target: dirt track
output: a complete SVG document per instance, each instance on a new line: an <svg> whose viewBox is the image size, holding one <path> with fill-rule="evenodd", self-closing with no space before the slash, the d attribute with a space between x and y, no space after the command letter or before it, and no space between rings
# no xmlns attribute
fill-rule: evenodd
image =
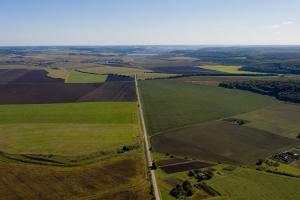
<svg viewBox="0 0 300 200"><path fill-rule="evenodd" d="M137 75L135 75L135 84L138 102L139 112L140 115L142 128L144 136L144 143L146 158L148 163L148 167L150 167L151 166L153 162L152 157L150 150L150 143L148 137L147 129L145 123L144 114L142 105L138 86ZM155 171L150 169L150 176L152 184L153 190L154 199L157 200L161 200L160 193L157 182L156 178Z"/></svg>

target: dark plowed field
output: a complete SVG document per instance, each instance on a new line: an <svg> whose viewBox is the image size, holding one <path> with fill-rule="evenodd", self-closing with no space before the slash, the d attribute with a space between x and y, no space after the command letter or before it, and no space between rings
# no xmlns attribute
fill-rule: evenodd
<svg viewBox="0 0 300 200"><path fill-rule="evenodd" d="M136 101L135 85L133 79L130 81L124 81L127 78L111 75L111 81L103 83L91 84L84 84L78 83L74 84L70 83L66 83L61 79L56 79L48 77L46 71L40 70L0 70L0 104L18 104L41 103L57 103L80 102L110 101ZM122 80L122 81L117 81L117 79Z"/></svg>
<svg viewBox="0 0 300 200"><path fill-rule="evenodd" d="M12 70L4 69L0 69L0 84L7 84L21 77L27 73L28 71L29 70L19 69Z"/></svg>
<svg viewBox="0 0 300 200"><path fill-rule="evenodd" d="M81 102L90 101L136 101L135 85L133 81L127 82L118 82L114 81L112 82L105 82L102 86L97 88L93 91L88 93L84 96L79 99L78 101L83 101Z"/></svg>
<svg viewBox="0 0 300 200"><path fill-rule="evenodd" d="M178 164L168 165L161 167L160 168L167 173L170 174L170 173L174 173L186 171L194 169L197 169L204 168L212 166L212 164L202 162L198 161L191 161L193 162L180 163Z"/></svg>
<svg viewBox="0 0 300 200"><path fill-rule="evenodd" d="M156 164L159 166L163 166L168 165L181 163L186 162L187 162L189 161L185 159L175 158L174 159L170 159L162 160L157 161Z"/></svg>
<svg viewBox="0 0 300 200"><path fill-rule="evenodd" d="M52 78L47 76L47 72L44 70L35 70L17 69L4 69L0 70L0 82L1 84L5 84L16 83L14 84L20 83L18 84L25 83L64 83L64 80L62 79L58 79Z"/></svg>
<svg viewBox="0 0 300 200"><path fill-rule="evenodd" d="M134 78L129 76L120 75L114 74L109 74L106 80L106 82L110 82L121 81L134 81Z"/></svg>
<svg viewBox="0 0 300 200"><path fill-rule="evenodd" d="M101 86L102 85L96 84L75 84L54 83L50 84L12 84L0 85L0 104L13 104L34 103L57 103L76 102L79 98ZM93 98L89 100L94 100Z"/></svg>
<svg viewBox="0 0 300 200"><path fill-rule="evenodd" d="M43 70L28 70L28 72L16 79L11 82L12 83L39 83L37 84L46 83L64 83L64 80L62 79L56 78L52 78L47 76L47 72Z"/></svg>

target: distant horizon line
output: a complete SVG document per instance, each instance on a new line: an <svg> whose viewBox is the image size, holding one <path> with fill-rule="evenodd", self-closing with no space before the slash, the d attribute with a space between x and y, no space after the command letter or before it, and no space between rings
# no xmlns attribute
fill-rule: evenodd
<svg viewBox="0 0 300 200"><path fill-rule="evenodd" d="M0 48L7 47L117 47L136 46L166 46L164 47L171 46L175 46L173 47L179 46L177 47L191 46L198 47L196 46L202 47L206 47L204 46L211 47L245 47L262 46L260 47L267 46L299 46L300 48L300 44L106 44L108 45L102 44L93 45L89 44L73 44L75 45L68 44L62 45L64 44L51 45L53 44L45 45L1 45L0 43Z"/></svg>

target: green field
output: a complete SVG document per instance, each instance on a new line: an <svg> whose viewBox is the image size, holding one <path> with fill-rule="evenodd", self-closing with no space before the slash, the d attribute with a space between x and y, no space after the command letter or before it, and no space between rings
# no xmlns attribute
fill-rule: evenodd
<svg viewBox="0 0 300 200"><path fill-rule="evenodd" d="M140 140L140 129L136 102L98 102L96 103L72 103L48 104L4 105L0 105L0 196L6 199L29 199L33 200L46 199L98 199L119 200L134 199L132 200L149 199L148 183L145 177L146 169L142 150L139 146ZM134 146L135 148L123 153L117 153L124 146Z"/></svg>
<svg viewBox="0 0 300 200"><path fill-rule="evenodd" d="M120 67L100 66L99 67L95 67L87 68L80 69L81 71L93 73L102 74L116 74L130 76L134 77L133 76L137 75L138 79L145 80L145 79L162 78L167 77L176 76L176 74L158 73L154 73L153 71L144 69L137 68L121 67Z"/></svg>
<svg viewBox="0 0 300 200"><path fill-rule="evenodd" d="M298 193L294 197L293 190L299 189L299 179L291 177L256 171L246 166L252 167L260 158L267 158L272 154L292 148L300 144L294 137L298 129L299 114L297 105L282 103L271 97L238 90L229 90L217 87L218 82L228 79L242 79L250 77L186 77L175 80L149 80L140 82L144 111L154 155L169 155L232 164L245 167L230 173L222 171L215 173L215 177L206 182L222 195L210 199L263 199L285 199L295 199ZM168 183L172 184L190 178L186 176L187 172L171 174L166 174L159 169L157 176L163 199L175 199L167 193L175 186ZM275 171L299 175L299 169L281 164ZM247 120L244 126L223 120L230 117ZM206 199L209 195L198 189L191 199ZM290 138L282 137L290 134Z"/></svg>
<svg viewBox="0 0 300 200"><path fill-rule="evenodd" d="M282 103L277 104L252 112L251 112L237 116L235 117L242 119L250 121L250 123L246 124L247 126L257 128L274 133L275 134L287 137L293 138L295 139L300 132L300 106L296 104Z"/></svg>
<svg viewBox="0 0 300 200"><path fill-rule="evenodd" d="M139 128L136 107L136 103L118 102L103 102L99 103L81 103L59 104L23 105L0 105L0 150L10 153L56 154L61 155L74 155L87 154L99 151L104 151L115 150L125 145L134 144L138 142Z"/></svg>
<svg viewBox="0 0 300 200"><path fill-rule="evenodd" d="M112 124L76 124L37 123L33 124L20 124L0 125L0 145L1 151L17 154L23 153L40 154L76 155L87 154L102 150L100 151L116 150L117 148L127 144L132 144L137 142L138 131L138 127L131 124Z"/></svg>
<svg viewBox="0 0 300 200"><path fill-rule="evenodd" d="M300 178L294 178L278 175L256 171L252 169L238 168L231 173L219 175L217 175L211 180L207 181L208 185L212 186L216 190L222 194L220 195L227 197L228 200L251 200L255 199L274 200L281 200L286 199L295 200L299 198L300 194Z"/></svg>
<svg viewBox="0 0 300 200"><path fill-rule="evenodd" d="M15 105L0 105L0 124L23 123L82 123L111 124L119 124L136 123L136 103L130 102L99 102L95 103L70 103L48 104L37 104Z"/></svg>
<svg viewBox="0 0 300 200"><path fill-rule="evenodd" d="M217 86L221 83L227 81L238 81L253 80L260 79L263 77L255 76L190 76L186 77L178 78L178 80L182 80L183 81L201 85L213 86Z"/></svg>
<svg viewBox="0 0 300 200"><path fill-rule="evenodd" d="M144 111L148 129L151 135L171 129L174 129L185 126L222 118L252 111L276 103L277 101L270 97L256 94L249 92L237 90L232 90L221 88L214 86L208 86L200 85L174 80L149 80L147 81L141 81L140 85Z"/></svg>
<svg viewBox="0 0 300 200"><path fill-rule="evenodd" d="M206 65L202 66L199 66L200 68L212 70L228 73L235 74L258 74L258 72L254 72L244 71L240 70L241 66L232 66L216 65Z"/></svg>
<svg viewBox="0 0 300 200"><path fill-rule="evenodd" d="M74 70L70 70L68 73L68 74L65 79L65 82L68 83L98 83L105 82L107 75L93 74L84 73Z"/></svg>

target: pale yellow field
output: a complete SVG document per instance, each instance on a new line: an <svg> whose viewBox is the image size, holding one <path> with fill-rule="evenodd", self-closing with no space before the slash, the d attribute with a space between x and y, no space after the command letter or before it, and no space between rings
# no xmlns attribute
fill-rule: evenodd
<svg viewBox="0 0 300 200"><path fill-rule="evenodd" d="M49 68L48 70L47 68L48 75L49 77L56 78L66 79L66 78L68 75L68 70L64 69L53 69Z"/></svg>
<svg viewBox="0 0 300 200"><path fill-rule="evenodd" d="M199 66L200 68L212 70L223 72L237 74L259 74L256 72L251 72L238 70L242 67L240 66L232 66L216 65L207 65L205 66Z"/></svg>

